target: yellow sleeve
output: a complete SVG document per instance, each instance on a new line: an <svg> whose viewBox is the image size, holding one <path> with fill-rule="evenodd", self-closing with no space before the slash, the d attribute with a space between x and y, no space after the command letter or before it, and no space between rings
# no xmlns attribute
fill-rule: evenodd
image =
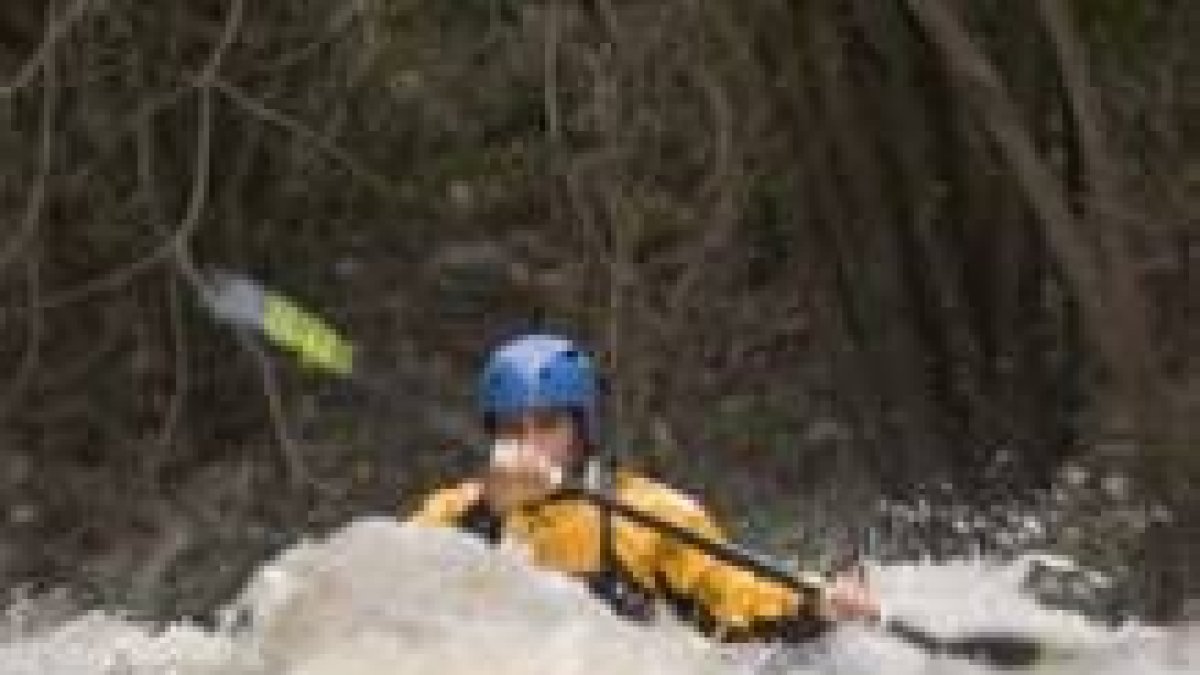
<svg viewBox="0 0 1200 675"><path fill-rule="evenodd" d="M784 619L797 615L801 600L794 591L780 584L762 579L749 571L721 562L687 545L667 538L661 543L660 572L673 592L693 599L712 617L719 631L740 631L760 622ZM677 524L717 541L726 541L725 535L702 508L684 499L683 505L670 515Z"/></svg>
<svg viewBox="0 0 1200 675"><path fill-rule="evenodd" d="M476 481L468 481L457 485L437 490L428 496L417 510L402 520L411 523L432 526L453 526L459 518L481 495L481 487Z"/></svg>

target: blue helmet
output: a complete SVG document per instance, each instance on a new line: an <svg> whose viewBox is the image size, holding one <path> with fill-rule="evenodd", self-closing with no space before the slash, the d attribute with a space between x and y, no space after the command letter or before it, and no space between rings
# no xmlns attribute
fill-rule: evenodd
<svg viewBox="0 0 1200 675"><path fill-rule="evenodd" d="M583 437L591 446L597 441L597 376L591 357L571 340L550 334L529 334L510 340L493 351L482 371L479 382L479 405L485 419L488 423L533 409L553 408L570 410L578 416Z"/></svg>

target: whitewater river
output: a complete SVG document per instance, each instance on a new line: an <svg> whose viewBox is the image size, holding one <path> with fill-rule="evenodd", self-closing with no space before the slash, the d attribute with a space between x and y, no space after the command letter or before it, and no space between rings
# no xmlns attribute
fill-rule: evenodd
<svg viewBox="0 0 1200 675"><path fill-rule="evenodd" d="M678 625L640 627L612 617L575 584L559 576L531 570L516 552L495 551L455 532L419 529L380 518L357 522L327 539L301 544L260 569L248 585L242 599L229 608L226 628L211 630L180 624L157 632L103 613L83 614L49 628L22 629L29 621L19 613L7 618L0 647L0 674L149 674L358 675L426 673L474 675L620 673L691 674L718 673L939 674L996 672L961 660L933 658L866 627L844 628L820 644L801 651L714 648ZM883 567L873 574L893 613L947 634L980 629L1006 629L1037 634L1054 646L1050 658L1028 672L1098 674L1200 673L1200 627L1165 630L1133 625L1116 630L1095 625L1075 614L1043 608L1018 592L1023 564L969 563Z"/></svg>

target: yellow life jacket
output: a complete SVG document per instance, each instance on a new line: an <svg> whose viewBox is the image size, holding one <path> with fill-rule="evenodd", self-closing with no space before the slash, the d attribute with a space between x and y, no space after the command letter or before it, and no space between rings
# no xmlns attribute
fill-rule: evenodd
<svg viewBox="0 0 1200 675"><path fill-rule="evenodd" d="M792 590L715 559L658 532L615 516L611 531L612 550L607 557L603 549L602 516L597 506L580 501L558 501L515 510L503 515L488 513L481 499L481 485L474 480L435 491L410 518L410 522L427 525L464 527L494 541L515 539L525 545L535 564L590 580L602 579L608 560L635 593L669 605L705 631L727 637L755 631L759 627L792 621L812 612L802 612L801 598ZM726 536L697 502L666 486L630 472L618 471L614 481L614 497L621 503L719 542Z"/></svg>

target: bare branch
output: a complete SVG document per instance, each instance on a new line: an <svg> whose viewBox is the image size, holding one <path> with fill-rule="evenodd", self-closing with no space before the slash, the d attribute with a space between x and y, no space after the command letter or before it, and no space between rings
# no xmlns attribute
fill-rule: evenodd
<svg viewBox="0 0 1200 675"><path fill-rule="evenodd" d="M91 0L75 0L61 18L56 19L51 15L53 11L53 3L47 3L47 12L48 16L45 37L31 58L23 64L9 84L0 86L0 98L6 98L28 85L37 72L44 69L57 43L84 14Z"/></svg>
<svg viewBox="0 0 1200 675"><path fill-rule="evenodd" d="M28 198L20 226L17 232L0 251L0 272L20 255L25 246L34 238L45 204L49 177L52 167L55 129L54 128L58 99L58 85L53 63L48 52L46 58L39 62L43 73L43 87L40 144L40 158L39 169Z"/></svg>
<svg viewBox="0 0 1200 675"><path fill-rule="evenodd" d="M42 361L41 357L44 328L43 313L36 311L30 311L26 318L27 331L25 352L20 364L15 370L7 389L0 397L0 420L5 419L19 403L24 393L30 384ZM35 256L29 256L26 261L27 306L34 307L38 304L40 289L40 264Z"/></svg>
<svg viewBox="0 0 1200 675"><path fill-rule="evenodd" d="M186 247L199 224L207 197L210 169L212 134L212 90L208 87L203 87L198 90L199 127L197 137L196 161L191 195L185 215L169 237L148 254L101 277L44 299L36 309L52 309L86 300L98 293L122 287L139 275L177 254L180 248Z"/></svg>
<svg viewBox="0 0 1200 675"><path fill-rule="evenodd" d="M547 138L551 146L557 148L561 138L561 115L558 97L558 72L561 14L559 3L551 1L546 8L547 13L543 54L543 103L546 120L546 130Z"/></svg>
<svg viewBox="0 0 1200 675"><path fill-rule="evenodd" d="M907 0L907 4L933 44L943 52L945 65L961 83L967 96L989 131L1033 209L1043 223L1047 237L1064 270L1082 297L1098 297L1102 286L1099 271L1089 249L1078 239L1077 226L1059 182L1051 170L1039 156L1014 104L994 67L974 43L959 20L938 0Z"/></svg>
<svg viewBox="0 0 1200 675"><path fill-rule="evenodd" d="M1125 289L1112 284L1094 250L1087 242L1080 222L1072 213L1062 184L1040 156L1028 131L1022 123L1016 106L993 65L974 42L959 19L939 0L907 0L907 5L929 40L942 52L944 64L959 81L970 104L981 120L1039 220L1048 245L1060 268L1073 287L1096 347L1124 390L1122 403L1140 409L1136 416L1146 418L1156 396L1152 388L1154 379L1142 354L1129 354L1128 349L1142 349L1151 342L1145 335L1146 318L1128 316L1131 305Z"/></svg>
<svg viewBox="0 0 1200 675"><path fill-rule="evenodd" d="M18 233L0 253L0 270L19 257L35 239L35 234L43 211L53 155L54 129L59 89L52 55L48 50L39 67L43 71L42 86L43 91L42 102L40 150L40 169L30 194ZM42 338L44 331L42 312L36 309L39 304L40 290L40 263L35 255L26 255L27 314L25 318L27 330L25 355L15 373L7 390L0 398L0 419L5 418L17 404L37 371L41 361Z"/></svg>
<svg viewBox="0 0 1200 675"><path fill-rule="evenodd" d="M218 43L213 50L205 66L200 72L196 80L197 85L203 87L209 87L218 74L221 63L229 48L235 40L241 24L244 13L245 0L231 0L230 10L225 22L224 28Z"/></svg>
<svg viewBox="0 0 1200 675"><path fill-rule="evenodd" d="M1091 198L1108 197L1115 178L1114 168L1109 161L1103 137L1103 126L1098 116L1098 107L1090 79L1087 55L1073 28L1068 9L1062 0L1039 0L1037 6L1054 50L1064 89L1075 121L1076 133L1080 143L1085 167L1085 178Z"/></svg>
<svg viewBox="0 0 1200 675"><path fill-rule="evenodd" d="M1111 293L1110 310L1119 320L1110 328L1120 343L1119 348L1131 370L1143 379L1135 395L1139 399L1152 398L1146 389L1152 385L1156 370L1151 335L1143 329L1148 313L1145 298L1138 287L1137 266L1126 242L1124 222L1119 218L1123 196L1121 181L1106 142L1100 108L1092 83L1085 47L1075 31L1069 9L1062 0L1039 0L1038 8L1055 53L1074 126L1083 166L1086 192L1083 196L1080 213L1094 227L1104 272ZM1177 413L1167 409L1170 405L1165 399L1153 406L1159 409L1154 427L1173 427L1156 430L1168 435L1176 435Z"/></svg>
<svg viewBox="0 0 1200 675"><path fill-rule="evenodd" d="M99 278L47 298L39 305L39 309L50 309L82 301L100 292L121 287L143 272L186 249L201 220L209 189L212 156L213 110L212 82L216 78L222 58L234 40L241 21L245 0L233 0L222 35L196 82L198 101L198 124L193 182L188 205L182 219L171 235L148 254Z"/></svg>
<svg viewBox="0 0 1200 675"><path fill-rule="evenodd" d="M178 281L173 279L168 282L168 305L171 327L174 380L174 385L167 411L164 415L158 435L158 445L165 450L172 446L182 415L187 397L188 385L187 354L187 333L182 314L182 301Z"/></svg>
<svg viewBox="0 0 1200 675"><path fill-rule="evenodd" d="M313 144L313 146L341 164L355 177L363 181L380 194L390 197L396 195L400 189L391 180L372 170L351 154L340 147L328 137L319 133L296 119L278 110L269 107L248 95L233 85L217 78L211 85L245 111L262 120L276 125Z"/></svg>
<svg viewBox="0 0 1200 675"><path fill-rule="evenodd" d="M182 221L162 248L176 255L185 255L191 237L198 228L207 198L211 171L213 112L213 99L210 87L203 87L198 91L199 107L199 126L193 184L188 207Z"/></svg>
<svg viewBox="0 0 1200 675"><path fill-rule="evenodd" d="M240 346L252 355L259 368L264 392L267 399L269 413L275 433L284 457L286 467L291 485L298 488L308 484L320 485L311 478L298 445L291 432L284 407L281 391L272 361L261 345L239 328L238 335Z"/></svg>

